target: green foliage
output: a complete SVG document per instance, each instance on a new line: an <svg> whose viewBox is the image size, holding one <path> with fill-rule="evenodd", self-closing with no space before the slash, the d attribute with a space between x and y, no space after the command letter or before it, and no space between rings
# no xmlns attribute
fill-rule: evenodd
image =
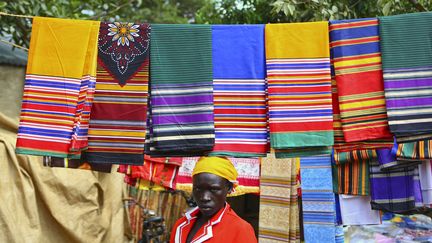
<svg viewBox="0 0 432 243"><path fill-rule="evenodd" d="M161 23L194 23L217 24L248 24L285 22L299 22L370 17L392 15L412 12L432 10L432 0L296 0L24 0L0 1L0 11L9 13L64 18L138 22ZM10 35L13 41L20 45L28 46L32 20L20 18L0 16L0 35Z"/></svg>

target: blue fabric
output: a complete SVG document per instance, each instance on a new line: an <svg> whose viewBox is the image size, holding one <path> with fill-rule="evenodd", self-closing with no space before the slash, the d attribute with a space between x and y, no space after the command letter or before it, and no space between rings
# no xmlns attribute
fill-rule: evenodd
<svg viewBox="0 0 432 243"><path fill-rule="evenodd" d="M233 79L237 78L258 79L265 79L265 56L264 33L264 29L265 25L212 25L213 67L213 74L215 79L219 79L228 78ZM253 72L254 76L250 77ZM248 44L245 44L245 39Z"/></svg>

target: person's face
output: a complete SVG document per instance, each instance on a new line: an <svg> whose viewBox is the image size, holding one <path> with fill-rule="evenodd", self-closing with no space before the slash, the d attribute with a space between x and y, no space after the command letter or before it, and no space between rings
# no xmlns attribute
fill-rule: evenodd
<svg viewBox="0 0 432 243"><path fill-rule="evenodd" d="M193 176L193 197L198 206L201 213L206 217L211 217L219 211L225 205L226 197L229 191L229 184L226 179L216 175L208 173L201 173Z"/></svg>

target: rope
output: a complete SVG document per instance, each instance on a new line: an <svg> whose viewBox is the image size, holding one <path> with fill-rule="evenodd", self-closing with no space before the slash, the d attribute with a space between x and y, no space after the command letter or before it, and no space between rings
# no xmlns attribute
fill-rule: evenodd
<svg viewBox="0 0 432 243"><path fill-rule="evenodd" d="M29 49L25 47L18 45L6 40L0 39L0 42L2 42L13 46L17 48L24 49L22 50L28 51Z"/></svg>
<svg viewBox="0 0 432 243"><path fill-rule="evenodd" d="M34 16L28 15L11 14L10 13L2 12L1 12L0 10L0 15L7 16L15 17L26 18L34 18Z"/></svg>

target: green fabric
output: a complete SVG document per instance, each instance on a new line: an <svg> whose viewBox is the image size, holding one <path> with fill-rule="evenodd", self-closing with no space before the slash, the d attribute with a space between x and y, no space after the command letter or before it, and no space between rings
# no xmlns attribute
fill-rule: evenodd
<svg viewBox="0 0 432 243"><path fill-rule="evenodd" d="M289 149L297 147L323 147L323 145L330 146L334 145L334 136L333 131L327 131L325 132L309 132L293 133L270 133L270 137L272 148L277 149Z"/></svg>
<svg viewBox="0 0 432 243"><path fill-rule="evenodd" d="M81 155L82 154L68 154L58 153L43 151L37 151L25 149L18 148L16 149L15 150L16 154L21 154L34 155L45 156L49 156L63 158L76 159L80 159Z"/></svg>
<svg viewBox="0 0 432 243"><path fill-rule="evenodd" d="M166 83L185 83L189 84L197 82L207 82L212 81L213 77L212 56L212 42L211 25L168 24L151 24L151 31L150 57L151 65L151 81L155 81L159 84ZM185 43L179 51L177 42ZM199 50L199 55L196 54Z"/></svg>
<svg viewBox="0 0 432 243"><path fill-rule="evenodd" d="M432 12L423 12L421 13L416 13L393 16L381 17L379 19L380 23L381 51L386 54L383 56L383 68L399 68L432 66Z"/></svg>
<svg viewBox="0 0 432 243"><path fill-rule="evenodd" d="M217 152L211 152L207 155L210 156L223 156L230 157L243 158L260 157L266 157L266 154L254 153L243 153L227 152L219 151Z"/></svg>
<svg viewBox="0 0 432 243"><path fill-rule="evenodd" d="M318 146L320 147L312 147L296 148L279 150L275 150L275 157L278 158L287 158L306 157L311 156L326 155L330 155L332 151L332 147L322 146Z"/></svg>

